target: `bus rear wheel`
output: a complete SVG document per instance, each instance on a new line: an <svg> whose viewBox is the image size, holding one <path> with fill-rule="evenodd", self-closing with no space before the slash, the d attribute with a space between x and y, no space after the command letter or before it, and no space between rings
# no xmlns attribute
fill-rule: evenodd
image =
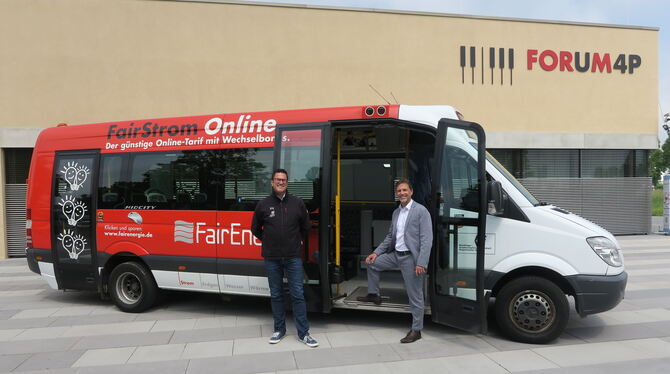
<svg viewBox="0 0 670 374"><path fill-rule="evenodd" d="M516 279L505 285L496 296L495 309L496 320L504 335L513 340L533 344L541 344L550 342L559 337L566 327L569 316L569 304L563 291L551 281L540 277L529 276Z"/></svg>
<svg viewBox="0 0 670 374"><path fill-rule="evenodd" d="M115 267L110 275L108 288L110 292L111 296L118 308L125 312L136 313L142 312L148 309L155 303L158 293L158 289L152 274L142 264L135 262L125 262Z"/></svg>

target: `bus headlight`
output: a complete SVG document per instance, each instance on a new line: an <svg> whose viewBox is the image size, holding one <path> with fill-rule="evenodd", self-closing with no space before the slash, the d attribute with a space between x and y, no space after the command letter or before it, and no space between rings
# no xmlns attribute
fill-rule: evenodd
<svg viewBox="0 0 670 374"><path fill-rule="evenodd" d="M608 264L615 267L619 267L623 265L622 261L622 257L620 251L612 241L605 237L591 237L586 239L588 243L598 256L604 261Z"/></svg>

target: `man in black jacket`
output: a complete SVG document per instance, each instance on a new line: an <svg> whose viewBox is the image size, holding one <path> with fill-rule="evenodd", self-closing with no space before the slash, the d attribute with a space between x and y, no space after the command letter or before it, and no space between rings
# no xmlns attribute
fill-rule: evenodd
<svg viewBox="0 0 670 374"><path fill-rule="evenodd" d="M318 347L318 342L310 336L303 287L304 276L301 255L301 246L307 235L310 225L306 208L303 201L298 197L287 193L288 181L288 172L283 169L277 169L273 173L271 182L273 193L259 202L256 207L252 221L252 232L262 243L262 256L264 257L269 286L271 293L271 304L274 322L274 333L269 340L270 344L280 343L286 333L285 314L283 298L283 284L284 272L288 281L290 295L293 301L293 314L299 340L310 347Z"/></svg>

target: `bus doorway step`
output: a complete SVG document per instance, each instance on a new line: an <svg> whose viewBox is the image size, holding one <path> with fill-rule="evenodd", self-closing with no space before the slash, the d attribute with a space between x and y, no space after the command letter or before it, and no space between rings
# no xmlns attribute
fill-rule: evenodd
<svg viewBox="0 0 670 374"><path fill-rule="evenodd" d="M360 296L365 296L367 293L367 287L359 286L351 293L346 297L333 300L333 308L351 309L368 310L411 313L410 312L407 295L405 290L401 288L386 288L382 290L382 304L378 305L368 302L363 302L356 300Z"/></svg>

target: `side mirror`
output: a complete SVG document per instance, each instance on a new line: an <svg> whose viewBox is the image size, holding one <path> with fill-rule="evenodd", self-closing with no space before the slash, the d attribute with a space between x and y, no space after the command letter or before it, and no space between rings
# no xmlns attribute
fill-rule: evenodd
<svg viewBox="0 0 670 374"><path fill-rule="evenodd" d="M498 181L492 180L487 183L487 202L488 214L495 216L500 216L504 214L504 195L501 183Z"/></svg>

